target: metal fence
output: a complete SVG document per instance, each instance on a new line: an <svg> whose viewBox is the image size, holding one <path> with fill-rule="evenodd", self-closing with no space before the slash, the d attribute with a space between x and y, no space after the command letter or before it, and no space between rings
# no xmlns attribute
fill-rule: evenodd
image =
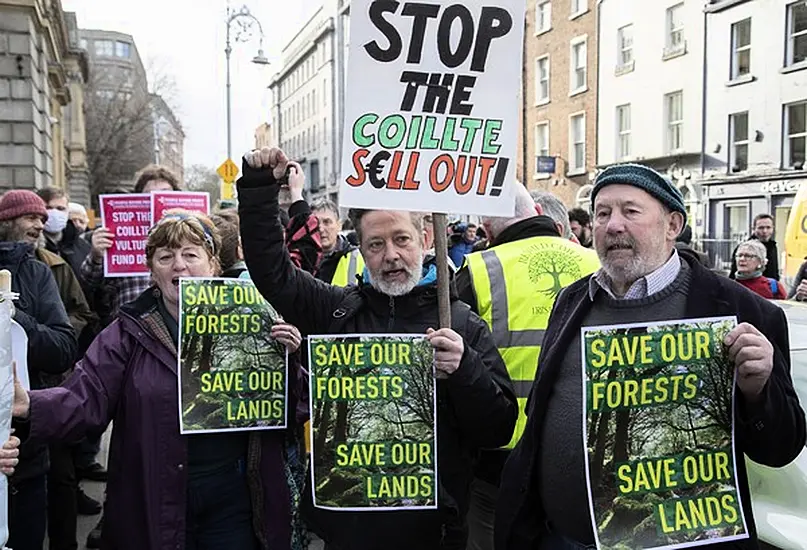
<svg viewBox="0 0 807 550"><path fill-rule="evenodd" d="M729 273L731 268L732 254L737 245L745 240L744 236L739 235L731 238L722 238L718 239L712 238L702 238L697 243L693 243L698 248L708 255L714 270Z"/></svg>

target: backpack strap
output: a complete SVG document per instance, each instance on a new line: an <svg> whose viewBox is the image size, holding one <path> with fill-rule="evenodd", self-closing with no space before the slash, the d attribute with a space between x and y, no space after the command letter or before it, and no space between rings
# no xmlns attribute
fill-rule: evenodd
<svg viewBox="0 0 807 550"><path fill-rule="evenodd" d="M775 279L769 278L768 280L774 298L777 297L779 289L778 284L778 283Z"/></svg>

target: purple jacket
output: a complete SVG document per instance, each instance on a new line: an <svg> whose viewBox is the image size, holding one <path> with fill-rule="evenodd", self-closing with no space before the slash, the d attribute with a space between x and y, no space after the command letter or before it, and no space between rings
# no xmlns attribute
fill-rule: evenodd
<svg viewBox="0 0 807 550"><path fill-rule="evenodd" d="M62 387L31 392L30 439L44 441L59 440L76 441L90 431L101 431L113 420L102 548L118 550L183 550L185 546L187 445L179 432L176 348L159 314L154 289L149 289L134 302L122 308L118 318L98 336ZM292 492L286 480L291 478L287 454L291 431L254 432L250 433L247 460L247 472L252 500L256 535L264 549L285 549L298 545L292 539ZM289 391L290 411L297 405L292 394L300 395L299 386ZM289 377L300 381L300 369ZM292 425L296 415L289 415Z"/></svg>

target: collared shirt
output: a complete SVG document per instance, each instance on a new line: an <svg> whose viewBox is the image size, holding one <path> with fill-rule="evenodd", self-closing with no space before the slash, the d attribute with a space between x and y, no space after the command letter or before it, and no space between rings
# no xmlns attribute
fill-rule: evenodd
<svg viewBox="0 0 807 550"><path fill-rule="evenodd" d="M677 277L681 268L681 261L676 249L673 249L672 254L666 263L656 270L634 282L624 296L620 297L615 295L611 288L611 280L602 268L589 280L589 297L593 301L598 290L601 289L608 293L613 299L641 299L652 295L662 290L671 284Z"/></svg>

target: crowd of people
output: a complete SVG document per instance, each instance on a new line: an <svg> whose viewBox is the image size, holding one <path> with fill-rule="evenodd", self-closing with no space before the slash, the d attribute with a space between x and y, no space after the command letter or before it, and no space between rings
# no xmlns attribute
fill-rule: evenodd
<svg viewBox="0 0 807 550"><path fill-rule="evenodd" d="M595 541L587 493L582 430L581 327L733 315L739 320L724 342L736 372L735 423L737 476L751 539L737 548L757 548L743 454L773 468L790 463L805 446L805 418L791 380L788 334L784 312L763 298L807 301L807 261L789 290L780 279L771 216L755 218L752 238L737 247L730 277L715 272L706 256L693 248L682 195L667 179L648 167L624 164L600 172L591 195L591 212L568 208L551 193L533 193L516 184L514 215L451 226L448 250L435 250L430 216L411 212L353 209L345 220L333 201L305 202L303 168L276 148L246 153L238 186L239 206L210 215L174 209L151 227L145 248L149 277L105 278L102 259L116 237L104 227L88 228L87 211L56 189L8 191L0 200L0 268L12 271L16 320L27 333L30 392L15 385L13 438L0 451L0 468L9 478L9 547L18 550L42 550L47 533L51 550L76 550L76 515L104 512L86 546L114 550L304 550L313 534L324 540L327 550L386 549L551 550L594 548ZM332 511L313 506L304 435L309 418L305 336L315 334L403 334L423 334L433 349L437 381L438 508L430 511ZM249 278L282 317L270 334L289 351L289 423L287 429L185 436L178 429L177 370L179 279L183 277ZM440 327L435 258L442 253L451 259L451 327ZM179 180L167 169L150 165L137 176L134 193L182 189ZM561 258L551 286L537 289L526 255L539 248ZM97 503L79 490L79 479L106 480L105 503ZM97 462L98 441L112 422L107 471Z"/></svg>

